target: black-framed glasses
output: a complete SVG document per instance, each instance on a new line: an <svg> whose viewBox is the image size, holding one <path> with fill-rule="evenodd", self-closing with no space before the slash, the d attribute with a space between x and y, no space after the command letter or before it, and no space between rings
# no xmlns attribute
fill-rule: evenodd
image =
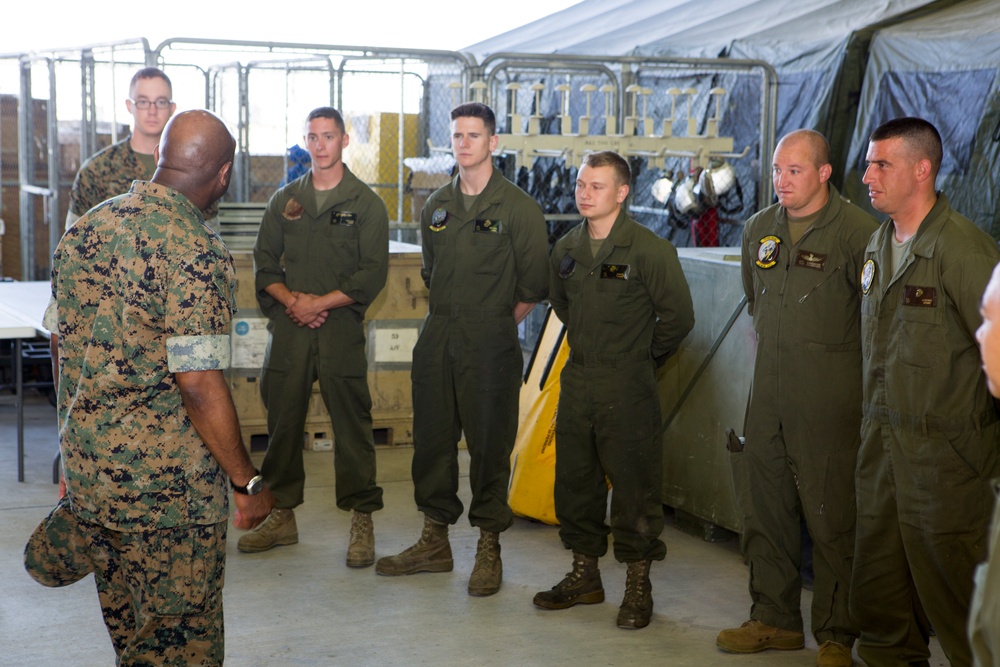
<svg viewBox="0 0 1000 667"><path fill-rule="evenodd" d="M159 110L167 110L172 103L172 101L164 98L160 98L154 101L146 99L130 100L135 107L140 110L147 110L152 104Z"/></svg>

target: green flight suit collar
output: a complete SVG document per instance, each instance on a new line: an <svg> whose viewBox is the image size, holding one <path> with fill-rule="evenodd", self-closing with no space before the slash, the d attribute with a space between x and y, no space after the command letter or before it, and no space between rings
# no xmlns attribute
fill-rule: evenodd
<svg viewBox="0 0 1000 667"><path fill-rule="evenodd" d="M586 219L570 232L567 248L567 252L574 260L591 269L604 261L612 252L615 247L626 247L632 245L635 228L623 205L606 239L596 256L592 256L590 250L590 241Z"/></svg>
<svg viewBox="0 0 1000 667"><path fill-rule="evenodd" d="M902 276L918 257L928 259L933 257L937 241L948 218L948 213L951 209L946 194L938 191L937 200L932 208L921 222L910 244L910 250L896 274L882 285L883 294L893 283L895 278ZM872 237L866 251L876 255L879 266L891 267L891 242L895 227L889 217Z"/></svg>
<svg viewBox="0 0 1000 667"><path fill-rule="evenodd" d="M480 214L491 206L502 202L503 196L502 188L506 179L499 170L494 167L491 176L485 188L476 198L471 210L466 211L462 202L463 194L460 188L460 176L456 174L449 185L444 187L438 196L438 204L443 207L452 215L461 220L463 225L476 219Z"/></svg>
<svg viewBox="0 0 1000 667"><path fill-rule="evenodd" d="M799 240L800 244L809 234L811 230L823 228L834 222L840 216L843 205L843 201L839 192L835 186L828 183L829 193L829 198L819 217ZM778 206L775 216L776 223L781 227L784 232L784 238L788 238L788 218L787 211L784 207Z"/></svg>
<svg viewBox="0 0 1000 667"><path fill-rule="evenodd" d="M323 210L317 210L316 191L313 182L311 170L289 185L288 194L298 202L312 219L317 219L324 213L354 199L360 194L363 184L350 170L345 162L343 176L336 189L336 197L328 202Z"/></svg>

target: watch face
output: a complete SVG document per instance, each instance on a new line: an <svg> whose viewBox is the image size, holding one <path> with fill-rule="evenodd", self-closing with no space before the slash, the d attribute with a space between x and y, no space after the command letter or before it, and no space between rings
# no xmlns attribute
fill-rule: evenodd
<svg viewBox="0 0 1000 667"><path fill-rule="evenodd" d="M262 475L258 475L253 477L247 485L246 490L248 495L254 495L262 491L264 482Z"/></svg>

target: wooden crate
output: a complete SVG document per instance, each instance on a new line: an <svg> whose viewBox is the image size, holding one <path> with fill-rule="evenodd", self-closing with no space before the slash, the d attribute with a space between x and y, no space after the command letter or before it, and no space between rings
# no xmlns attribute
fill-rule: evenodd
<svg viewBox="0 0 1000 667"><path fill-rule="evenodd" d="M367 310L366 328L370 330L395 323L413 332L428 310L428 292L420 276L421 257L417 246L392 242L390 248L389 270L386 287ZM370 343L368 383L372 399L372 416L376 445L399 445L412 444L412 400L408 354L406 363L382 363L375 357ZM260 368L230 369L228 375L245 443L258 442L267 437L266 412L260 397L259 382ZM238 283L237 292L238 317L261 317L254 294L252 251L233 251ZM317 383L315 382L308 407L305 446L310 447L318 440L332 439L332 427Z"/></svg>

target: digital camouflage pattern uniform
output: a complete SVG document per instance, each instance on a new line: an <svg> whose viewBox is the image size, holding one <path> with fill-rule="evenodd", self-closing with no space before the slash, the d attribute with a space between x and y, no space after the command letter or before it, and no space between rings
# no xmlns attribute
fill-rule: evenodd
<svg viewBox="0 0 1000 667"><path fill-rule="evenodd" d="M254 249L256 295L259 305L268 319L269 339L262 373L261 392L267 412L269 444L261 469L280 509L291 509L303 503L305 475L302 444L312 386L317 379L331 419L335 439L334 466L338 508L369 513L383 508L382 490L376 483L376 462L365 349L364 312L385 286L388 268L388 215L383 201L344 165L344 175L324 209L318 212L311 171L273 194L264 215ZM356 303L331 310L325 323L318 328L300 327L285 314L285 308L265 291L266 286L281 282L291 291L321 295L339 289Z"/></svg>
<svg viewBox="0 0 1000 667"><path fill-rule="evenodd" d="M74 218L78 218L97 205L113 197L126 193L134 180L148 181L152 177L154 172L148 171L130 145L131 134L123 140L113 144L93 155L82 164L75 178L70 194L69 212ZM213 203L203 213L205 220L211 220L218 215L218 203Z"/></svg>
<svg viewBox="0 0 1000 667"><path fill-rule="evenodd" d="M512 310L517 302L537 303L547 296L547 231L543 213L537 203L495 169L485 188L475 199L471 210L465 210L458 177L432 194L422 210L423 278L429 289L429 309L413 351L412 376L414 415L414 451L412 470L417 508L436 523L455 524L465 508L458 496L457 444L463 431L471 459L469 481L473 493L468 515L472 525L490 532L503 532L514 521L507 500L511 454L517 430L518 395L524 363Z"/></svg>
<svg viewBox="0 0 1000 667"><path fill-rule="evenodd" d="M861 382L860 274L866 244L878 225L869 214L843 200L831 184L829 200L810 229L792 246L785 208L775 204L748 219L743 236L742 271L744 289L757 338L752 389L745 428L746 444L743 453L732 452L734 474L747 476L737 482L746 498L741 508L744 515L743 548L750 565L751 618L774 627L801 633L801 521L804 516L813 544L815 578L811 627L818 644L831 640L850 647L858 634L848 609L855 519L854 475L860 438Z"/></svg>
<svg viewBox="0 0 1000 667"><path fill-rule="evenodd" d="M993 498L990 480L1000 474L1000 425L994 400L988 392L975 333L981 322L978 305L1000 255L996 241L950 207L946 195L941 194L912 239L909 254L894 276L890 275L893 226L891 219L884 222L868 243L862 274L863 415L857 473L857 528L850 607L861 630L857 653L871 667L916 663L929 659L927 640L932 626L951 665L971 665L971 655L966 628L976 565L986 557L986 540Z"/></svg>
<svg viewBox="0 0 1000 667"><path fill-rule="evenodd" d="M228 492L226 477L190 422L174 377L175 372L221 370L229 367L229 327L234 306L235 274L230 255L219 238L205 226L198 210L180 193L155 183L135 182L127 194L108 201L83 217L64 235L53 258L52 301L46 321L60 341L58 412L61 455L71 513L58 507L33 535L24 560L35 577L48 585L68 584L93 568L105 621L121 664L222 665L224 650L222 603Z"/></svg>
<svg viewBox="0 0 1000 667"><path fill-rule="evenodd" d="M578 225L557 241L550 257L550 303L566 327L570 356L562 372L556 427L557 456L556 461L555 506L563 544L577 553L601 558L607 552L607 478L613 486L610 515L615 557L620 562L664 559L667 548L659 537L663 530L661 413L654 366L674 353L695 324L691 295L674 246L633 220L622 209L595 257L592 253L586 222Z"/></svg>

